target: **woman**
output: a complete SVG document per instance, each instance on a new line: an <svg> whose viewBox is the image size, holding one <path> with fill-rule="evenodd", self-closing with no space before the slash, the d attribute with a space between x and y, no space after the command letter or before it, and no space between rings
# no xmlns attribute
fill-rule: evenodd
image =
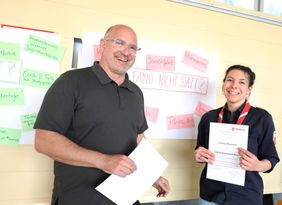
<svg viewBox="0 0 282 205"><path fill-rule="evenodd" d="M255 79L255 73L248 67L240 65L233 65L227 69L223 82L223 92L227 102L223 107L205 113L201 119L198 128L198 134L197 143L194 156L194 160L199 163L206 163L205 167L202 172L200 182L200 205L248 205L263 205L263 181L258 172L270 172L279 161L279 158L275 146L275 127L271 116L266 110L251 106L247 100L250 95ZM209 132L210 122L240 124L249 126L248 137L248 149L238 148L238 153L240 157L240 167L246 171L245 181L245 185L243 186L213 180L206 178L207 168L207 163L212 164L217 156L208 149L209 139Z"/></svg>

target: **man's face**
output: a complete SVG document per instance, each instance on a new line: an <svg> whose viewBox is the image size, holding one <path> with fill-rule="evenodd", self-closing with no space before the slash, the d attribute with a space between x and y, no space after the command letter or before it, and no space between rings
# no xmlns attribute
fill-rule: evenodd
<svg viewBox="0 0 282 205"><path fill-rule="evenodd" d="M102 56L101 60L103 64L102 66L107 67L106 69L112 73L119 75L124 75L131 68L135 61L136 53L138 49L137 45L137 41L135 33L131 30L125 27L116 28L101 40L101 48Z"/></svg>

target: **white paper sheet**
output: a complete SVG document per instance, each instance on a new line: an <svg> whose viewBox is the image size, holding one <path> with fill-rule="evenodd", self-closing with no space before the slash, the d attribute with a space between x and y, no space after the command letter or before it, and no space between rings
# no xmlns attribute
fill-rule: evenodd
<svg viewBox="0 0 282 205"><path fill-rule="evenodd" d="M216 154L214 164L208 164L207 171L207 178L238 185L244 186L245 180L245 170L240 167L239 162L240 157L238 153L238 147L243 147L241 148L247 149L248 139L248 125L242 125L219 123L210 123L209 146L209 150Z"/></svg>
<svg viewBox="0 0 282 205"><path fill-rule="evenodd" d="M119 205L131 205L143 195L147 189L151 187L154 182L159 178L169 163L154 149L146 139L143 139L136 148L129 156L135 163L137 167L137 169L133 174L129 175L124 178L114 175L112 175L106 179L103 183L96 187L96 191L97 190L115 203Z"/></svg>

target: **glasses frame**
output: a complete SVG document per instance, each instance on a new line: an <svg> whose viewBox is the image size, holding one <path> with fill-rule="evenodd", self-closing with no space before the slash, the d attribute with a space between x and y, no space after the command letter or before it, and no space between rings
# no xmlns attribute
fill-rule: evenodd
<svg viewBox="0 0 282 205"><path fill-rule="evenodd" d="M140 52L141 48L134 44L129 44L125 41L119 38L114 38L112 39L103 39L106 41L110 41L114 42L114 47L118 49L119 50L124 50L122 49L127 48L129 52L129 54L134 55L136 55L139 50Z"/></svg>

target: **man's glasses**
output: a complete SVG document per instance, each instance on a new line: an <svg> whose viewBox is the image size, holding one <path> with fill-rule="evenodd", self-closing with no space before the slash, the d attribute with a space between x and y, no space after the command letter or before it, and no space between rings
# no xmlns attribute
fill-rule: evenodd
<svg viewBox="0 0 282 205"><path fill-rule="evenodd" d="M114 47L119 50L123 50L124 48L128 48L129 54L134 55L136 55L137 52L141 50L142 49L136 46L138 45L132 44L126 44L128 43L121 39L116 38L118 39L105 39L103 40L109 41L113 41L114 43Z"/></svg>

